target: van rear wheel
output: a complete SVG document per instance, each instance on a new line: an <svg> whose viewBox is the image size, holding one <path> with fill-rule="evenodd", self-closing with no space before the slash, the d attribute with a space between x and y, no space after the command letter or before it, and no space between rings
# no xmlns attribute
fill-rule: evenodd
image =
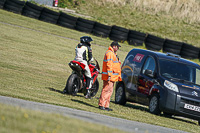
<svg viewBox="0 0 200 133"><path fill-rule="evenodd" d="M125 94L124 85L119 83L116 88L115 98L115 102L116 104L125 105L126 103L126 99Z"/></svg>

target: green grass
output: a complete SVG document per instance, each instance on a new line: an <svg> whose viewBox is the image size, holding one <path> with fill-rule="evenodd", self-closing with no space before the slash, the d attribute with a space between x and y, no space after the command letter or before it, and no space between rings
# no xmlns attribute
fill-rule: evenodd
<svg viewBox="0 0 200 133"><path fill-rule="evenodd" d="M175 118L170 119L162 116L153 115L149 113L147 107L136 104L128 103L124 106L114 104L114 93L111 98L111 103L110 107L115 111L109 112L102 111L98 109L98 99L101 93L102 85L101 76L99 76L100 86L99 91L95 97L91 100L85 99L81 93L77 96L64 95L61 93L65 86L66 81L72 70L68 66L68 62L74 58L74 49L78 42L80 36L87 35L87 34L50 24L40 21L2 10L0 10L0 30L1 28L0 37L0 95L14 97L34 101L46 103L78 109L102 114L126 119L136 121L157 125L171 128L196 133L200 131L200 127L197 125L197 121L187 119ZM94 55L102 67L102 59L111 41L108 39L104 39L92 36L95 41L92 46ZM127 44L123 43L118 53L122 61L123 61L128 52L134 47ZM2 124L0 128L4 127ZM49 33L55 34L53 35L47 33ZM195 61L199 63L197 59ZM5 130L10 130L6 128Z"/></svg>
<svg viewBox="0 0 200 133"><path fill-rule="evenodd" d="M63 133L67 132L72 133L100 133L105 132L116 133L120 133L124 132L116 129L109 128L105 126L97 124L95 124L87 122L73 118L57 114L51 113L46 113L38 111L34 111L26 109L16 106L12 106L1 104L0 105L1 109L0 110L0 121L1 133L9 133L13 132L18 133L47 133Z"/></svg>

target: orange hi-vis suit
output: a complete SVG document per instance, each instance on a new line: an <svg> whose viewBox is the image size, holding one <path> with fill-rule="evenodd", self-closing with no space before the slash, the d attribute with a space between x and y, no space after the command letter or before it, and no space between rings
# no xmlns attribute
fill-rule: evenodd
<svg viewBox="0 0 200 133"><path fill-rule="evenodd" d="M117 54L116 54L111 46L110 46L106 52L104 57L103 64L102 73L103 87L101 95L99 101L99 106L102 106L106 108L109 108L110 99L113 92L114 82L118 81L122 81L121 76L121 66L120 68L121 62L120 64L118 57L117 59ZM108 80L108 76L110 76L110 81L106 81Z"/></svg>

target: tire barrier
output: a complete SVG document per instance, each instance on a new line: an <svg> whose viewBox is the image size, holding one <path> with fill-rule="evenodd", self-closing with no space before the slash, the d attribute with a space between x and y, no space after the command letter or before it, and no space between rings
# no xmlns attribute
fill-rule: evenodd
<svg viewBox="0 0 200 133"><path fill-rule="evenodd" d="M26 2L26 3L23 9L22 14L22 15L33 18L38 19L39 19L40 16L43 9L44 8L37 5L33 4L29 2Z"/></svg>
<svg viewBox="0 0 200 133"><path fill-rule="evenodd" d="M138 46L142 46L145 40L146 36L146 34L144 33L139 32L134 30L130 30L128 35L128 39L127 40L130 45Z"/></svg>
<svg viewBox="0 0 200 133"><path fill-rule="evenodd" d="M93 34L97 36L104 37L109 37L112 27L112 26L105 25L100 23L96 22L92 31L92 35Z"/></svg>
<svg viewBox="0 0 200 133"><path fill-rule="evenodd" d="M113 25L111 30L109 38L112 40L122 42L126 41L128 37L129 30L125 28L114 25Z"/></svg>
<svg viewBox="0 0 200 133"><path fill-rule="evenodd" d="M58 12L56 12L47 8L43 8L43 9L39 18L39 20L40 20L54 24L57 24L57 21L60 15L60 13Z"/></svg>
<svg viewBox="0 0 200 133"><path fill-rule="evenodd" d="M15 12L13 13L21 14L22 11L25 4L25 1L13 0L6 0L4 4L4 8L2 8L8 11Z"/></svg>
<svg viewBox="0 0 200 133"><path fill-rule="evenodd" d="M200 60L200 51L199 53L199 57L198 57Z"/></svg>
<svg viewBox="0 0 200 133"><path fill-rule="evenodd" d="M159 37L149 34L148 34L145 40L145 45L147 49L157 51L161 51L159 50L163 49L163 47L165 39Z"/></svg>
<svg viewBox="0 0 200 133"><path fill-rule="evenodd" d="M3 8L6 0L0 0L0 9L4 9Z"/></svg>
<svg viewBox="0 0 200 133"><path fill-rule="evenodd" d="M66 14L61 12L60 15L59 20L58 18L57 25L59 25L67 28L74 29L75 29L77 20L79 18Z"/></svg>
<svg viewBox="0 0 200 133"><path fill-rule="evenodd" d="M169 39L166 39L164 43L163 50L163 52L168 52L173 53L179 55L180 55L183 43L181 42L174 41Z"/></svg>
<svg viewBox="0 0 200 133"><path fill-rule="evenodd" d="M200 48L198 48L192 45L186 44L188 43L183 43L183 45L180 53L181 57L190 59L194 59L199 58L200 50Z"/></svg>
<svg viewBox="0 0 200 133"><path fill-rule="evenodd" d="M108 37L112 40L118 41L121 42L127 41L129 45L140 46L144 43L147 49L157 51L163 50L163 52L168 52L173 53L179 55L184 58L191 59L195 59L199 58L200 60L200 48L194 46L183 42L180 42L168 39L161 38L153 35L140 32L139 31L131 30L121 27L115 25L111 26L103 24L93 21L81 18L80 17L78 18L62 12L56 12L47 8L43 7L37 5L27 1L28 2L17 0L0 0L0 9L3 9L29 17L50 23L59 25L60 26L72 29L102 37Z"/></svg>
<svg viewBox="0 0 200 133"><path fill-rule="evenodd" d="M77 20L75 29L79 31L85 32L88 33L92 33L92 32L95 22L93 21L81 18L78 18Z"/></svg>

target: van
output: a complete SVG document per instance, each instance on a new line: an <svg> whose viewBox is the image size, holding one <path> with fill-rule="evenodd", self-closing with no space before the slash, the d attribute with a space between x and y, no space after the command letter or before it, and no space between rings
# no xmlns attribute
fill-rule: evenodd
<svg viewBox="0 0 200 133"><path fill-rule="evenodd" d="M115 103L125 105L127 101L130 102L135 102L140 104L149 106L149 112L158 115L162 113L167 116L178 115L197 120L200 125L200 66L197 64L188 60L182 58L178 55L173 54L169 53L163 53L140 49L132 49L128 54L125 59L122 65L122 81L117 82L115 89L116 89L115 98Z"/></svg>

